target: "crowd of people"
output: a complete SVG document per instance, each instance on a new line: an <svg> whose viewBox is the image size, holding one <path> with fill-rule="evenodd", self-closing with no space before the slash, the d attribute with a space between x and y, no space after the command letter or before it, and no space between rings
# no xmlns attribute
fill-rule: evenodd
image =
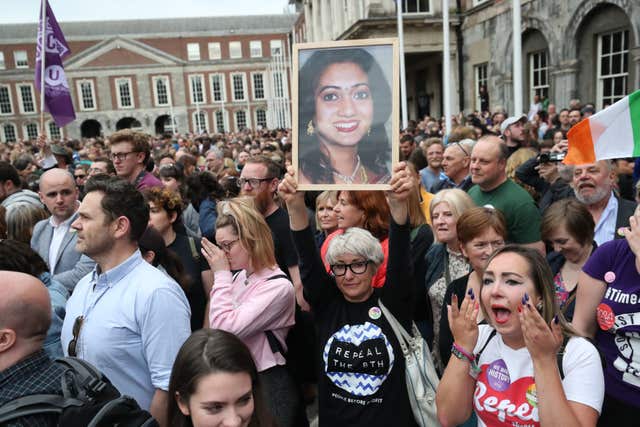
<svg viewBox="0 0 640 427"><path fill-rule="evenodd" d="M380 304L409 332L415 324L427 343L440 381L436 396L437 417L442 426L633 426L640 401L640 214L633 159L602 160L574 167L561 163L567 150L566 131L595 110L574 100L567 110L540 103L528 115L509 117L503 112L458 115L449 131L443 121L426 116L398 134L400 163L387 161L389 190L300 191L297 184L331 171L331 163L313 151L301 152L302 175L292 167L291 130L247 130L238 133L152 136L126 129L100 139L21 141L0 146L0 406L17 398L35 394L62 394L63 367L53 359L69 356L83 359L101 371L122 394L130 396L162 426L307 426L306 406L317 400L320 426L414 426L402 348ZM12 426L57 426L57 415L33 414L11 421ZM306 137L328 144L340 143L326 136L313 114Z"/></svg>

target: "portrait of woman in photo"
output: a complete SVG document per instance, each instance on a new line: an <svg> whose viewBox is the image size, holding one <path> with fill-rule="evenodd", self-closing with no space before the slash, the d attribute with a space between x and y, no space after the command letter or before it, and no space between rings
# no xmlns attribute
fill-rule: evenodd
<svg viewBox="0 0 640 427"><path fill-rule="evenodd" d="M391 85L376 58L366 48L340 48L336 49L319 49L311 54L299 71L299 132L298 136L299 180L300 184L386 184L389 180L392 149L387 124L391 116L393 100Z"/></svg>

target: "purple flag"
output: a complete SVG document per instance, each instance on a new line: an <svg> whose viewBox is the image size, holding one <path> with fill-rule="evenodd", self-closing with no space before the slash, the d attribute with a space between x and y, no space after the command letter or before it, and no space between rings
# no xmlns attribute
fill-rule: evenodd
<svg viewBox="0 0 640 427"><path fill-rule="evenodd" d="M44 95L45 110L52 115L57 125L61 127L71 122L76 118L71 98L69 87L62 64L62 59L70 54L70 50L47 0L42 0L46 3L45 46ZM42 36L42 12L38 28L36 58L35 86L40 92L42 97L43 93L41 86Z"/></svg>

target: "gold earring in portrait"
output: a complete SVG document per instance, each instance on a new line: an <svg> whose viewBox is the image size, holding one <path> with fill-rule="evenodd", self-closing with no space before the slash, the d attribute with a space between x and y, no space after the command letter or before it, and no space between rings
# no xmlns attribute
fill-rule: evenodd
<svg viewBox="0 0 640 427"><path fill-rule="evenodd" d="M314 134L314 128L312 120L309 120L306 131L306 133L309 137L310 136Z"/></svg>

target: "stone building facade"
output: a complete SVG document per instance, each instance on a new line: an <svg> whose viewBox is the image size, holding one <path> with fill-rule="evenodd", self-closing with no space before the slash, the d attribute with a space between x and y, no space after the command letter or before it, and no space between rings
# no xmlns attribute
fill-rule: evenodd
<svg viewBox="0 0 640 427"><path fill-rule="evenodd" d="M259 16L191 18L60 23L72 53L64 62L77 119L60 130L46 113L45 131L52 137L65 136L75 138L109 134L121 128L137 128L153 134L168 132L236 131L246 127L290 127L290 63L291 32L298 15L265 15ZM35 60L35 37L37 23L3 25L0 29L0 141L32 138L40 132L40 100L33 83Z"/></svg>
<svg viewBox="0 0 640 427"><path fill-rule="evenodd" d="M598 110L640 87L640 2L631 0L521 0L522 27L523 108L526 112L534 94L544 95L559 106L568 106L570 99L579 98L583 103L592 102ZM452 110L469 112L480 109L479 89L483 84L488 89L491 110L513 111L512 2L508 0L449 0L451 69L453 83ZM403 9L407 95L409 118L419 118L424 112L437 117L442 114L442 2L437 0L397 0ZM299 2L303 7L306 41L391 37L397 36L395 0L305 0Z"/></svg>

